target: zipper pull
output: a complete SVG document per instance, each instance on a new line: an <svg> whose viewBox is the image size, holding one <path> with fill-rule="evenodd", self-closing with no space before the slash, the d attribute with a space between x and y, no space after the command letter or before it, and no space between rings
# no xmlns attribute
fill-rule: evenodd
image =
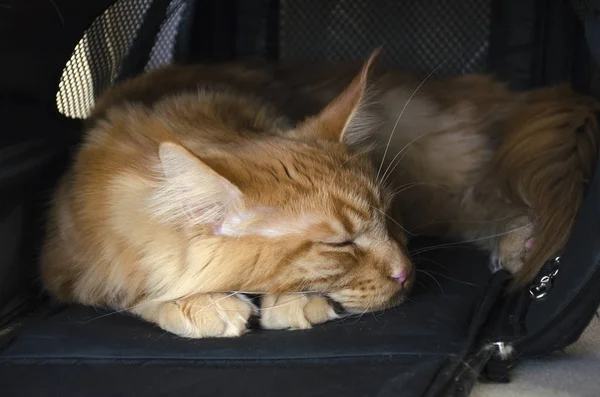
<svg viewBox="0 0 600 397"><path fill-rule="evenodd" d="M514 365L514 356L515 352L513 346L502 341L498 341L489 344L483 349L489 353L489 357L484 367L480 373L480 378L488 382L499 383L506 383L510 382L510 373Z"/></svg>
<svg viewBox="0 0 600 397"><path fill-rule="evenodd" d="M540 300L546 297L550 291L553 287L555 279L559 271L560 260L560 256L558 256L546 263L546 267L550 267L548 273L541 278L538 282L530 287L529 292L531 298L535 300Z"/></svg>

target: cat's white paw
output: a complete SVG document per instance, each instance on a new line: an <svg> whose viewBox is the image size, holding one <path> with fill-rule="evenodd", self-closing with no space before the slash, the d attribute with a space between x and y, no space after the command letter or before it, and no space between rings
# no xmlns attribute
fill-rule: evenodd
<svg viewBox="0 0 600 397"><path fill-rule="evenodd" d="M171 302L165 302L141 306L133 312L145 319L155 323L165 330L182 337L189 338L224 337L237 337L247 332L247 324L250 317L258 311L248 298L226 294L202 294L184 298Z"/></svg>
<svg viewBox="0 0 600 397"><path fill-rule="evenodd" d="M249 318L253 315L258 313L258 309L250 300L243 296L233 297L226 295L226 298L216 298L211 296L214 302L215 308L215 313L220 320L220 324L215 324L217 332L214 336L223 337L235 337L241 335L247 331L247 325Z"/></svg>
<svg viewBox="0 0 600 397"><path fill-rule="evenodd" d="M300 294L287 294L283 295L266 295L261 300L261 309L260 323L263 328L268 329L310 329L313 325L336 319L340 317L326 298L318 295Z"/></svg>

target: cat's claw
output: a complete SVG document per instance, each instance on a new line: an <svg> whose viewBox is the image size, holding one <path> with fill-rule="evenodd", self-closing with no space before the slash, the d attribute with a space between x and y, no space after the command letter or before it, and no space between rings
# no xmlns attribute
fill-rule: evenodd
<svg viewBox="0 0 600 397"><path fill-rule="evenodd" d="M286 294L284 295L269 295L265 296L261 299L260 318L260 323L263 328L268 329L310 329L313 325L336 319L340 317L326 298L318 295L300 294Z"/></svg>

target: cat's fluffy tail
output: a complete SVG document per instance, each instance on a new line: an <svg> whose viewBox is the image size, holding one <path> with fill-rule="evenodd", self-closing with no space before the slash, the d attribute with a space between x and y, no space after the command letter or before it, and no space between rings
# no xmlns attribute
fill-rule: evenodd
<svg viewBox="0 0 600 397"><path fill-rule="evenodd" d="M563 249L570 235L573 223L593 174L600 140L598 124L595 115L600 109L600 104L592 98L575 93L566 85L551 88L539 89L524 95L524 102L508 122L506 133L495 155L495 167L513 199L519 200L531 208L536 219L535 230L535 243L524 266L515 276L511 286L513 290L522 287L534 279L544 263Z"/></svg>

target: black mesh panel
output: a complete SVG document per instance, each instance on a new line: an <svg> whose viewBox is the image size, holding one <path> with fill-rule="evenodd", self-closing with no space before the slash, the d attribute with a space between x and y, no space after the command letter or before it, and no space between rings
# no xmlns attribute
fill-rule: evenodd
<svg viewBox="0 0 600 397"><path fill-rule="evenodd" d="M438 0L375 0L367 1L345 0L282 0L280 8L280 58L291 60L337 61L366 59L372 50L383 45L383 58L401 68L427 74L435 70L438 75L459 74L485 70L487 63L488 40L490 25L491 0L466 0L462 1Z"/></svg>
<svg viewBox="0 0 600 397"><path fill-rule="evenodd" d="M147 64L145 70L149 70L172 63L175 50L175 44L181 22L185 12L187 4L185 0L173 0L169 6L166 19L162 25L154 46L152 50Z"/></svg>

